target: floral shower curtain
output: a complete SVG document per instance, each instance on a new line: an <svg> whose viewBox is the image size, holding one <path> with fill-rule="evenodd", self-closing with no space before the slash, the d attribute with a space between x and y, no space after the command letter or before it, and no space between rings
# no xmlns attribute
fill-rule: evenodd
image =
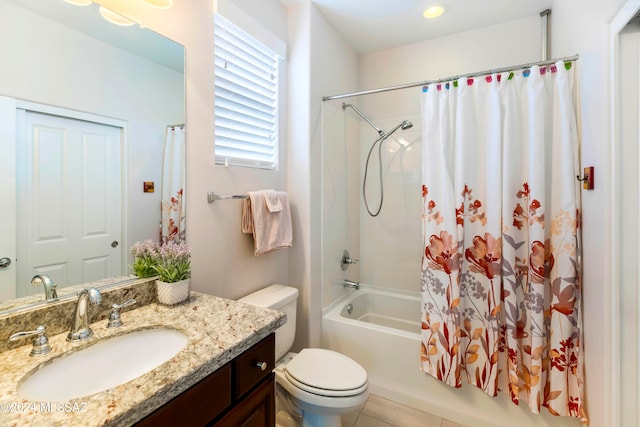
<svg viewBox="0 0 640 427"><path fill-rule="evenodd" d="M575 109L574 64L559 62L554 65L429 85L423 88L423 183L422 330L421 365L423 371L454 387L461 387L464 382L477 386L493 397L500 392L508 393L513 402L525 401L536 414L544 405L552 414L586 419L583 396L583 366L579 239L578 140Z"/></svg>
<svg viewBox="0 0 640 427"><path fill-rule="evenodd" d="M162 190L160 243L163 244L171 241L176 243L184 241L186 237L186 213L184 200L185 194L184 190L186 169L184 126L168 126L166 129L164 153Z"/></svg>

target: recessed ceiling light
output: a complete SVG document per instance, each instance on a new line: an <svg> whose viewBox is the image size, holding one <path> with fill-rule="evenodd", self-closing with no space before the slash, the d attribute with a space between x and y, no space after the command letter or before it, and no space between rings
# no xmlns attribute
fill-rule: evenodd
<svg viewBox="0 0 640 427"><path fill-rule="evenodd" d="M438 17L444 14L447 10L446 6L443 4L435 4L426 8L423 13L423 16L428 19L433 19Z"/></svg>
<svg viewBox="0 0 640 427"><path fill-rule="evenodd" d="M81 6L87 6L91 4L93 2L90 0L63 0L66 2L74 5Z"/></svg>
<svg viewBox="0 0 640 427"><path fill-rule="evenodd" d="M166 9L171 7L173 2L173 0L144 0L145 3L151 6L162 9Z"/></svg>
<svg viewBox="0 0 640 427"><path fill-rule="evenodd" d="M104 19L116 25L123 26L131 26L135 24L135 22L126 18L125 17L114 12L102 6L100 6L99 10Z"/></svg>

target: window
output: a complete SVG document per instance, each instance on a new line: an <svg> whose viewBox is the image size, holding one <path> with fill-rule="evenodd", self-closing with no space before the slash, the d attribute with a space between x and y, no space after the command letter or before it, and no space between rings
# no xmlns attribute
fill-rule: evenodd
<svg viewBox="0 0 640 427"><path fill-rule="evenodd" d="M276 53L240 29L217 13L214 20L215 25L215 160L217 164L244 166L267 169L277 169L278 153L278 78L279 57Z"/></svg>

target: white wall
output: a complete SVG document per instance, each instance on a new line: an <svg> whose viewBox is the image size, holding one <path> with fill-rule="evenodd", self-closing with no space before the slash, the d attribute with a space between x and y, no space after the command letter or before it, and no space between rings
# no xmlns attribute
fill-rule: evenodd
<svg viewBox="0 0 640 427"><path fill-rule="evenodd" d="M354 91L358 89L357 62L357 54L314 6L311 11L314 17L313 24L312 50L313 54L312 80L313 94L311 102L314 114L314 143L321 151L316 159L321 159L321 164L316 161L317 166L316 173L321 174L321 204L318 208L321 213L318 219L322 222L321 239L322 261L321 281L317 284L321 287L322 309L345 291L342 285L343 278L359 281L359 265L351 265L345 273L340 267L343 250L348 250L352 258L359 258L359 218L352 214L359 204L357 188L358 184L358 169L346 167L358 161L358 144L345 144L346 134L357 136L358 128L346 120L340 102L321 102L322 96L330 94Z"/></svg>
<svg viewBox="0 0 640 427"><path fill-rule="evenodd" d="M638 288L638 223L639 219L637 210L639 199L637 190L639 153L638 148L639 135L638 120L640 113L639 103L640 61L640 22L634 22L620 36L620 79L619 83L621 88L620 111L621 141L619 155L621 162L620 167L622 199L620 213L620 222L624 232L620 236L620 246L625 249L619 252L620 262L620 295L622 324L620 334L624 344L620 350L621 358L624 363L624 377L630 379L622 382L621 386L620 403L623 419L638 420L638 382L630 380L638 377Z"/></svg>
<svg viewBox="0 0 640 427"><path fill-rule="evenodd" d="M322 199L323 173L327 172L323 159L323 107L321 99L324 94L336 90L353 90L356 83L356 54L311 3L302 3L289 6L290 91L289 96L289 106L292 113L289 125L289 171L288 188L291 196L297 200L296 212L299 220L295 225L294 232L301 236L302 247L292 253L290 260L290 281L301 284L301 294L298 309L298 330L294 348L321 345L321 299L325 297L322 286L327 283L327 277L335 277L334 272L339 254L332 254L336 260L328 270L325 266L328 258L332 256L327 251L340 247L340 255L346 247L343 237L344 228L331 235L322 232L325 218L324 206L326 201ZM338 206L342 206L341 196L337 195Z"/></svg>
<svg viewBox="0 0 640 427"><path fill-rule="evenodd" d="M611 250L608 225L611 220L609 213L611 176L613 172L610 167L610 77L609 24L625 0L613 0L605 2L596 0L558 0L554 2L552 18L552 56L580 54L579 73L581 120L582 166L595 166L595 190L582 192L583 215L583 296L586 380L586 394L587 409L592 426L609 426L613 409L619 396L616 390L612 390L612 381L618 382L617 373L612 371L613 361L610 356L612 346L611 317L619 315L610 311L611 295L618 290L618 284L610 282L609 254ZM637 425L638 420L624 419L620 425ZM623 368L623 377L636 383L636 377L630 377ZM624 364L635 363L632 359Z"/></svg>
<svg viewBox="0 0 640 427"><path fill-rule="evenodd" d="M348 119L343 110L341 101L323 102L322 109L323 120L322 153L322 306L323 310L347 291L342 284L344 279L360 282L360 264L349 264L344 272L341 267L343 251L347 250L351 259L359 260L360 254L360 229L359 225L360 183L360 168L352 166L359 164L360 153L358 144L360 129L357 121ZM348 63L347 59L340 61L340 67ZM346 70L342 70L345 76Z"/></svg>
<svg viewBox="0 0 640 427"><path fill-rule="evenodd" d="M421 195L421 87L395 91L363 96L353 100L382 129L389 130L404 120L410 120L414 127L405 131L399 130L383 144L384 186L384 198L382 210L376 218L370 217L364 209L360 208L360 277L363 282L377 286L420 292L420 255L422 250ZM540 17L534 16L527 18L387 50L361 55L359 66L360 84L362 90L442 78L539 60L541 48L541 32ZM367 199L373 212L379 203L377 149L375 149L370 162L367 183ZM362 180L365 158L378 133L362 121L360 179Z"/></svg>
<svg viewBox="0 0 640 427"><path fill-rule="evenodd" d="M120 242L125 245L148 238L157 240L159 235L162 162L165 125L184 122L184 78L183 74L112 46L8 3L0 2L0 26L10 43L0 43L0 56L4 59L0 70L0 94L20 99L124 120L129 124L128 140L129 242ZM143 193L143 181L155 181L155 193Z"/></svg>
<svg viewBox="0 0 640 427"><path fill-rule="evenodd" d="M310 192L311 185L310 168L311 163L310 150L310 76L311 72L310 53L310 30L311 26L310 5L302 4L288 8L288 46L290 54L289 63L289 107L295 119L289 118L289 138L291 142L287 153L290 166L287 184L289 195L298 202L291 214L295 217L294 226L294 234L300 243L290 256L290 279L301 286L298 304L296 340L293 347L298 348L316 342L311 337L319 321L318 317L311 314L314 307L314 295L312 285L313 277L310 260L312 248L309 240L312 233L310 203L312 196Z"/></svg>

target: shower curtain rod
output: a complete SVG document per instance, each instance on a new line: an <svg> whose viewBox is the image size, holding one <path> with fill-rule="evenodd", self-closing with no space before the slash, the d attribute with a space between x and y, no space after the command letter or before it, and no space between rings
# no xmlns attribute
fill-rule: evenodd
<svg viewBox="0 0 640 427"><path fill-rule="evenodd" d="M330 96L323 96L322 101L335 100L350 97L372 94L408 88L423 86L431 84L457 80L464 77L475 77L529 68L535 66L548 65L553 64L559 61L570 62L580 59L578 54L572 56L523 64L519 65L482 71L468 74L463 74L436 80L418 82L399 85L375 89Z"/></svg>

